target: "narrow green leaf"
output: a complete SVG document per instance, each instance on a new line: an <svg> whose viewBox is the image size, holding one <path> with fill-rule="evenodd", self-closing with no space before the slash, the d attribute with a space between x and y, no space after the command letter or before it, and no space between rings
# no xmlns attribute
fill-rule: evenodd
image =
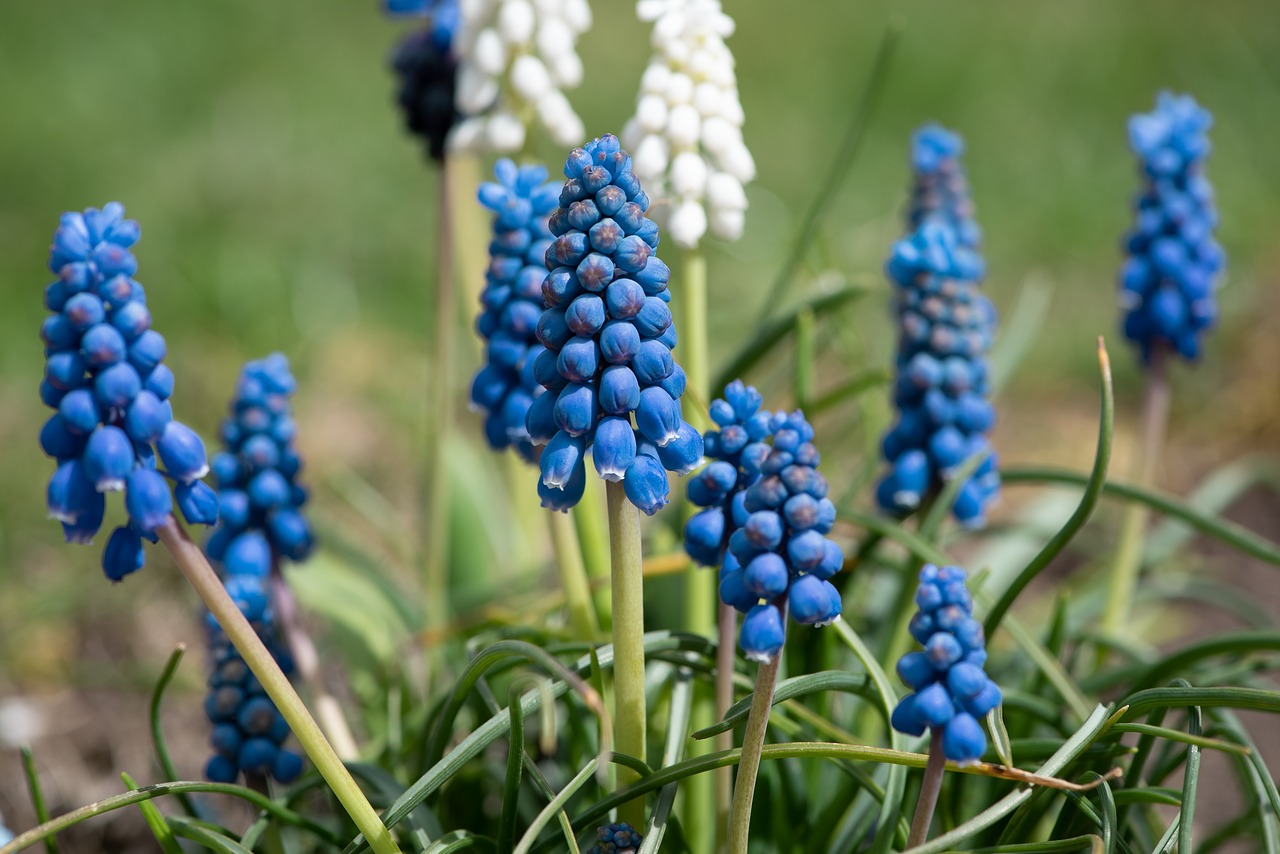
<svg viewBox="0 0 1280 854"><path fill-rule="evenodd" d="M511 851L514 844L523 767L526 756L525 747L524 717L519 699L520 691L514 684L509 691L508 711L510 719L508 756L496 842L497 851L501 854Z"/></svg>
<svg viewBox="0 0 1280 854"><path fill-rule="evenodd" d="M677 764L683 757L692 709L693 695L692 670L680 669L673 682L667 726L667 735L662 762L664 768ZM678 783L674 782L662 788L656 798L638 854L656 854L659 850L667 831L678 787Z"/></svg>
<svg viewBox="0 0 1280 854"><path fill-rule="evenodd" d="M955 503L956 497L960 490L983 462L993 453L989 447L964 459L958 467L946 477L943 487L934 498L921 508L924 512L919 525L918 536L926 542L937 544L942 525Z"/></svg>
<svg viewBox="0 0 1280 854"><path fill-rule="evenodd" d="M1183 789L1181 803L1181 821L1178 842L1178 850L1184 852L1192 852L1193 829L1200 764L1200 746L1192 741L1187 749L1184 767ZM1190 736L1199 737L1203 729L1203 718L1201 708L1192 706L1188 711L1188 728Z"/></svg>
<svg viewBox="0 0 1280 854"><path fill-rule="evenodd" d="M774 706L791 699L822 692L834 691L853 694L871 699L881 699L872 687L872 679L866 674L855 674L842 671L821 671L783 680L778 685L774 695ZM691 737L696 740L706 739L733 728L748 717L752 696L747 696L730 707L721 721L711 726L694 732Z"/></svg>
<svg viewBox="0 0 1280 854"><path fill-rule="evenodd" d="M1149 688L1129 696L1119 705L1128 707L1123 718L1128 719L1139 717L1157 708L1222 707L1280 713L1280 691L1238 687L1210 688L1199 687L1183 688Z"/></svg>
<svg viewBox="0 0 1280 854"><path fill-rule="evenodd" d="M829 391L818 396L806 409L806 413L811 416L816 416L848 400L856 399L865 392L882 387L890 381L890 373L879 369L871 369L854 375Z"/></svg>
<svg viewBox="0 0 1280 854"><path fill-rule="evenodd" d="M163 731L161 716L161 711L163 696L179 665L186 649L186 645L179 642L171 653L161 674L153 688L149 706L149 718L151 735L158 762L165 778L171 780L178 778ZM181 794L176 796L184 810L191 816L197 815L194 805L187 795Z"/></svg>
<svg viewBox="0 0 1280 854"><path fill-rule="evenodd" d="M1148 734L1156 737L1179 742L1196 745L1200 747L1243 756L1247 756L1249 752L1248 748L1225 740L1191 734L1168 728L1139 723L1118 723L1112 726L1111 731L1119 733L1133 733Z"/></svg>
<svg viewBox="0 0 1280 854"><path fill-rule="evenodd" d="M1089 519L1099 500L1105 484L1111 453L1114 430L1114 400L1109 359L1104 343L1099 339L1098 356L1101 381L1101 399L1099 425L1094 464L1077 509L1062 528L1010 584L988 614L984 627L988 640L993 636L1005 614L1022 591L1069 543ZM1001 471L1002 479L1007 479L1006 473Z"/></svg>
<svg viewBox="0 0 1280 854"><path fill-rule="evenodd" d="M37 822L42 825L50 820L32 751L29 745L23 745L20 750L24 773ZM47 854L58 854L59 848L56 839L53 835L47 835L45 839L45 846Z"/></svg>
<svg viewBox="0 0 1280 854"><path fill-rule="evenodd" d="M911 554L922 562L943 565L954 563L947 554L920 537L904 528L895 521L880 516L859 511L850 506L841 506L839 512L841 518L878 535L896 542L906 548Z"/></svg>
<svg viewBox="0 0 1280 854"><path fill-rule="evenodd" d="M232 838L222 833L220 829L215 829L197 820L182 816L169 816L168 822L174 833L198 843L217 854L254 854Z"/></svg>
<svg viewBox="0 0 1280 854"><path fill-rule="evenodd" d="M815 368L815 315L812 309L804 309L796 313L794 328L795 356L795 371L794 392L797 408L808 410L813 393Z"/></svg>
<svg viewBox="0 0 1280 854"><path fill-rule="evenodd" d="M868 291L864 288L852 285L845 285L838 290L808 298L790 311L774 320L762 324L753 338L747 342L722 370L717 374L713 388L722 389L730 382L737 378L743 378L752 368L769 354L794 329L797 315L807 310L817 315L835 311L861 297Z"/></svg>
<svg viewBox="0 0 1280 854"><path fill-rule="evenodd" d="M1064 839L1033 843L1020 843L973 849L971 854L1053 854L1060 852L1094 851L1102 844L1098 836L1090 834Z"/></svg>
<svg viewBox="0 0 1280 854"><path fill-rule="evenodd" d="M183 854L181 847L177 842L172 829L167 823L165 818L151 801L142 801L138 805L141 812L152 833L160 847L166 854ZM136 791L139 787L136 782L128 773L122 772L121 777L127 788L131 791Z"/></svg>
<svg viewBox="0 0 1280 854"><path fill-rule="evenodd" d="M1033 272L1024 279L1013 307L1008 316L1001 319L1000 330L990 354L990 385L993 396L997 396L1035 343L1040 340L1042 329L1052 304L1054 284L1044 273Z"/></svg>
<svg viewBox="0 0 1280 854"><path fill-rule="evenodd" d="M992 744L1001 763L1008 767L1014 767L1013 747L1003 718L1003 705L999 705L987 715L987 726L992 738Z"/></svg>
<svg viewBox="0 0 1280 854"><path fill-rule="evenodd" d="M599 765L599 759L593 757L587 764L548 804L531 823L514 850L514 854L528 854L541 831L564 806L568 801L595 773Z"/></svg>
<svg viewBox="0 0 1280 854"><path fill-rule="evenodd" d="M486 837L475 834L465 830L457 830L446 834L432 843L423 850L422 854L449 854L453 852L473 848L488 851L496 851L494 841Z"/></svg>
<svg viewBox="0 0 1280 854"><path fill-rule="evenodd" d="M1265 651L1280 651L1280 632L1272 630L1252 630L1221 634L1192 644L1180 650L1167 654L1154 663L1142 663L1116 668L1086 680L1082 683L1091 690L1102 691L1123 686L1128 689L1139 688L1161 684L1180 673L1187 673L1193 665L1206 658L1231 655L1245 655Z"/></svg>
<svg viewBox="0 0 1280 854"><path fill-rule="evenodd" d="M1163 834L1152 850L1152 854L1166 854L1173 851L1178 838L1181 825L1181 815L1175 815Z"/></svg>
<svg viewBox="0 0 1280 854"><path fill-rule="evenodd" d="M1165 492L1109 480L1103 489L1106 494L1116 497L1145 504L1157 512L1181 520L1202 533L1215 538L1246 554L1280 567L1280 547L1268 540L1231 521L1199 510L1177 497ZM1086 485L1089 479L1077 473L1049 467L1013 467L1001 470L1002 482L1006 484L1029 483L1054 483L1074 485Z"/></svg>

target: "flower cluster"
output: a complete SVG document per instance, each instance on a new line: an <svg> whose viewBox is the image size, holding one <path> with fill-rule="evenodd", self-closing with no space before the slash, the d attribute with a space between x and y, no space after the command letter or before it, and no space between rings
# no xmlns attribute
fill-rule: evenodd
<svg viewBox="0 0 1280 854"><path fill-rule="evenodd" d="M629 824L622 822L598 828L597 835L598 842L589 849L589 854L636 854L643 840L642 835Z"/></svg>
<svg viewBox="0 0 1280 854"><path fill-rule="evenodd" d="M458 117L455 101L455 93L458 61L452 50L454 37L458 27L459 11L457 0L386 0L387 11L394 15L426 16L429 22L424 29L411 33L398 45L390 63L398 81L397 101L402 111L407 129L424 140L431 158L438 162L443 159L446 140Z"/></svg>
<svg viewBox="0 0 1280 854"><path fill-rule="evenodd" d="M124 490L129 523L114 530L103 553L103 570L115 582L143 566L142 537L154 540L154 532L170 518L174 503L165 476L175 481L177 503L188 523L209 525L217 520L217 500L212 490L200 481L208 469L203 441L189 428L174 419L170 399L174 385L173 373L162 362L166 354L166 340L152 328L143 287L131 278L138 268L130 248L141 235L136 221L124 219L124 207L112 201L101 209L64 213L50 249L49 269L59 277L45 289L45 305L52 313L40 327L46 355L45 376L40 388L41 401L56 411L40 430L40 447L58 463L47 490L48 514L62 523L67 542L89 544L103 523L106 492ZM157 455L165 470L157 471Z"/></svg>
<svg viewBox="0 0 1280 854"><path fill-rule="evenodd" d="M210 742L214 753L205 766L205 775L210 781L234 783L240 774L269 776L283 783L293 781L303 769L301 756L282 746L290 733L287 723L213 616L207 615L212 671L208 681L209 692L205 702L205 712L212 725ZM292 658L277 636L268 578L247 574L226 577L227 590L287 676L293 669Z"/></svg>
<svg viewBox="0 0 1280 854"><path fill-rule="evenodd" d="M549 274L542 285L545 309L537 324L537 339L546 349L533 360L534 377L549 393L533 399L526 424L533 443L542 445L540 494L544 507L564 511L579 502L585 486L585 455L590 449L596 470L603 479L622 482L629 501L651 516L668 502L667 470L685 475L702 463L703 437L683 419L680 401L687 380L671 354L677 337L669 306L669 268L653 253L659 241L657 226L645 216L649 200L631 169L631 159L610 134L572 151L565 166L566 181L548 225L555 238L545 255Z"/></svg>
<svg viewBox="0 0 1280 854"><path fill-rule="evenodd" d="M227 575L267 578L278 559L303 560L310 552L314 543L310 525L301 510L307 499L306 490L295 480L303 463L293 444L296 430L289 400L296 386L285 355L279 353L245 364L239 379L229 416L220 427L221 438L227 448L213 457L212 470L218 487L219 523L206 547L210 558L222 564Z"/></svg>
<svg viewBox="0 0 1280 854"><path fill-rule="evenodd" d="M733 57L724 40L734 31L734 22L722 9L719 0L638 0L639 18L653 23L652 44L655 52L643 76L635 114L624 130L624 138L635 153L635 172L658 195L673 202L664 226L678 245L694 249L708 229L720 239L735 240L742 234L747 202L743 186L755 177L755 164L741 134L744 116L737 89Z"/></svg>
<svg viewBox="0 0 1280 854"><path fill-rule="evenodd" d="M1125 312L1124 335L1139 346L1144 360L1149 360L1153 347L1167 345L1191 361L1199 357L1202 334L1212 327L1217 315L1216 280L1224 264L1224 253L1212 235L1218 221L1212 187L1202 171L1211 146L1206 134L1213 117L1190 97L1161 92L1154 112L1132 116L1129 123L1130 147L1141 160L1144 186L1135 199L1136 223L1124 239L1127 257L1120 274L1120 303Z"/></svg>
<svg viewBox="0 0 1280 854"><path fill-rule="evenodd" d="M942 728L942 746L946 758L962 764L977 762L986 749L986 739L979 721L1000 704L1002 698L1000 689L986 674L983 668L987 658L982 625L972 618L972 599L965 582L966 574L960 567L926 565L920 572L916 601L918 608L910 623L911 636L925 648L905 654L896 665L900 677L913 691L901 700L891 715L892 727L909 735L921 736L926 728Z"/></svg>
<svg viewBox="0 0 1280 854"><path fill-rule="evenodd" d="M497 451L512 445L525 460L534 461L537 457L526 424L528 410L534 398L545 392L534 377L533 362L544 351L535 334L543 310L542 284L546 276L544 261L552 236L547 226L548 215L558 207L559 185L547 182L547 170L541 166L517 166L503 158L495 166L496 183L484 183L479 189L479 201L494 214L490 256L476 329L486 342L485 365L477 373L471 385L471 404L486 413L484 428L489 445Z"/></svg>
<svg viewBox="0 0 1280 854"><path fill-rule="evenodd" d="M576 51L577 38L591 26L591 12L587 0L470 0L461 5L461 22L455 45L458 57L457 103L464 117L454 130L449 145L465 151L519 152L525 145L527 115L534 115L556 144L568 146L584 137L584 126L562 91L581 84L584 69Z"/></svg>
<svg viewBox="0 0 1280 854"><path fill-rule="evenodd" d="M885 511L900 515L912 511L929 495L937 492L968 458L984 455L977 468L959 490L951 510L959 523L972 527L984 525L987 508L998 495L1000 483L995 456L986 436L994 424L994 409L988 401L989 387L986 357L995 330L995 309L979 287L985 271L965 180L956 159L960 150L959 139L939 128L929 126L916 135L912 153L917 175L909 219L918 225L910 235L896 242L885 270L897 288L896 305L899 333L893 400L900 417L881 443L883 454L891 469L878 485L877 502Z"/></svg>
<svg viewBox="0 0 1280 854"><path fill-rule="evenodd" d="M689 481L688 494L692 504L704 507L686 526L686 549L696 562L720 566L720 598L745 615L739 643L750 660L769 661L781 650L785 635L780 603L784 603L797 624L821 626L840 618L841 597L829 580L844 564L841 548L825 536L833 527L837 512L827 496L827 481L816 469L820 457L812 442L814 432L799 410L791 414L762 412L759 392L737 380L726 387L725 398L712 402L711 416L720 429L706 432L706 453L715 460Z"/></svg>
<svg viewBox="0 0 1280 854"><path fill-rule="evenodd" d="M960 157L964 148L963 141L959 135L934 123L929 123L918 129L912 136L911 153L914 178L907 218L911 230L918 229L929 216L943 216L956 231L957 239L962 245L977 248L981 242L981 232L974 215L974 208L967 178Z"/></svg>

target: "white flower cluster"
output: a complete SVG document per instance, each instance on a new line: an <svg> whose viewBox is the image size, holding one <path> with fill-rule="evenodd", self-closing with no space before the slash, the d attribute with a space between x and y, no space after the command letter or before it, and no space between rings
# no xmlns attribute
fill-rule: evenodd
<svg viewBox="0 0 1280 854"><path fill-rule="evenodd" d="M525 144L526 132L536 119L559 146L581 145L585 128L562 91L581 84L584 70L576 49L576 41L591 25L591 10L586 0L461 0L456 48L459 60L456 101L463 118L451 132L450 145L455 150L506 153L518 152Z"/></svg>
<svg viewBox="0 0 1280 854"><path fill-rule="evenodd" d="M641 20L653 22L652 43L655 53L643 75L635 114L622 133L633 156L633 169L655 200L665 200L665 232L681 247L695 248L708 229L720 239L734 240L742 235L747 201L743 185L755 177L755 165L741 132L744 116L737 89L734 60L724 40L734 31L734 22L722 9L719 0L639 0L636 11Z"/></svg>

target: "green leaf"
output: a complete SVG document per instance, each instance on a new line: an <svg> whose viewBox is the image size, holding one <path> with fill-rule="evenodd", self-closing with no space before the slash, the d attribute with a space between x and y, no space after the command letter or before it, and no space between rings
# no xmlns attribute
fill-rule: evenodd
<svg viewBox="0 0 1280 854"><path fill-rule="evenodd" d="M526 756L525 747L524 719L517 686L513 685L509 693L508 712L510 717L508 757L502 797L502 808L497 831L496 848L502 854L511 851L514 844L523 767Z"/></svg>
<svg viewBox="0 0 1280 854"><path fill-rule="evenodd" d="M182 849L177 842L172 829L155 805L149 801L142 801L138 805L143 816L158 844L165 854L183 854ZM135 780L127 773L122 772L121 777L129 790L133 791L139 788ZM180 657L181 653L181 648L174 653Z"/></svg>
<svg viewBox="0 0 1280 854"><path fill-rule="evenodd" d="M423 850L422 854L445 854L470 848L476 848L489 851L496 851L494 841L486 837L475 834L465 830L456 830L442 836Z"/></svg>
<svg viewBox="0 0 1280 854"><path fill-rule="evenodd" d="M595 773L599 765L599 758L592 758L587 764L548 804L532 822L514 850L514 854L528 854L541 831L564 806L568 801Z"/></svg>
<svg viewBox="0 0 1280 854"><path fill-rule="evenodd" d="M1003 717L1003 705L999 705L987 715L987 726L992 738L992 743L1001 763L1008 767L1014 767L1013 748Z"/></svg>
<svg viewBox="0 0 1280 854"><path fill-rule="evenodd" d="M37 822L42 825L49 821L49 816L32 751L29 746L23 745L20 750L24 773ZM58 854L59 848L55 837L51 834L45 837L45 846L47 854Z"/></svg>
<svg viewBox="0 0 1280 854"><path fill-rule="evenodd" d="M1186 733L1168 728L1139 723L1117 723L1112 726L1110 731L1120 733L1135 733L1146 734L1165 739L1198 746L1202 748L1217 750L1222 752L1245 756L1249 755L1249 749L1228 741Z"/></svg>
<svg viewBox="0 0 1280 854"><path fill-rule="evenodd" d="M797 315L806 310L818 315L835 311L861 297L868 291L864 288L852 285L846 285L836 291L811 297L775 320L762 324L757 333L719 373L714 381L713 388L722 389L734 379L743 378L752 368L769 354L795 327Z"/></svg>
<svg viewBox="0 0 1280 854"><path fill-rule="evenodd" d="M943 523L954 505L957 494L982 463L994 453L989 447L967 457L952 473L948 474L942 488L933 500L922 506L924 513L919 525L918 536L927 542L936 544Z"/></svg>
<svg viewBox="0 0 1280 854"><path fill-rule="evenodd" d="M973 849L971 854L1053 854L1057 852L1101 851L1102 841L1098 836L1090 834L1060 840L1056 840L1034 843L1020 843Z"/></svg>
<svg viewBox="0 0 1280 854"><path fill-rule="evenodd" d="M667 726L667 739L664 747L662 763L664 768L677 764L682 759L692 710L693 694L692 671L685 668L677 671L673 684ZM667 830L678 787L674 781L660 790L650 814L648 825L638 854L655 854L659 851Z"/></svg>
<svg viewBox="0 0 1280 854"><path fill-rule="evenodd" d="M991 351L989 359L992 396L997 396L1035 343L1040 340L1043 325L1051 308L1054 289L1053 282L1042 273L1034 272L1025 278L1011 312L1001 319L1000 332Z"/></svg>
<svg viewBox="0 0 1280 854"><path fill-rule="evenodd" d="M1022 591L1069 543L1089 519L1099 500L1105 483L1111 454L1114 425L1114 400L1109 359L1104 343L1099 339L1098 356L1101 379L1101 399L1099 427L1094 464L1079 505L1063 527L1011 583L990 611L984 624L985 635L990 639L994 634L1005 614ZM1007 474L1001 471L1002 480L1007 480Z"/></svg>
<svg viewBox="0 0 1280 854"><path fill-rule="evenodd" d="M180 663L186 648L185 644L179 643L170 655L162 672L154 687L150 698L149 711L150 732L159 765L166 779L177 779L178 775L172 761L163 730L161 718L161 708L164 693L171 681ZM195 816L197 813L191 800L183 793L176 797L188 815Z"/></svg>
<svg viewBox="0 0 1280 854"><path fill-rule="evenodd" d="M805 411L809 416L814 417L848 400L855 399L865 392L887 385L890 380L890 373L879 369L870 369L854 375L829 391L820 395L808 405Z"/></svg>
<svg viewBox="0 0 1280 854"><path fill-rule="evenodd" d="M1230 655L1244 655L1265 651L1280 651L1280 632L1263 630L1227 633L1194 643L1180 650L1168 654L1152 664L1136 664L1112 669L1084 681L1084 686L1097 692L1123 686L1130 689L1161 684L1177 674L1187 673L1194 664L1206 658Z"/></svg>
<svg viewBox="0 0 1280 854"><path fill-rule="evenodd" d="M927 541L904 528L894 521L880 516L859 511L849 506L842 506L839 511L841 518L869 531L894 541L906 548L911 554L922 562L943 565L953 563L950 557Z"/></svg>
<svg viewBox="0 0 1280 854"><path fill-rule="evenodd" d="M1126 708L1123 719L1136 718L1158 708L1222 707L1280 713L1280 691L1237 687L1215 688L1193 687L1149 688L1126 697L1119 705Z"/></svg>
<svg viewBox="0 0 1280 854"><path fill-rule="evenodd" d="M1187 748L1184 769L1183 789L1181 803L1181 819L1178 841L1178 850L1184 852L1193 852L1192 842L1194 819L1200 762L1200 746L1193 742ZM1203 729L1203 718L1201 708L1192 706L1188 711L1188 724L1189 734L1194 737L1200 736Z"/></svg>
<svg viewBox="0 0 1280 854"><path fill-rule="evenodd" d="M168 822L174 833L198 843L217 854L254 854L250 850L222 832L194 819L181 816L170 816Z"/></svg>
<svg viewBox="0 0 1280 854"><path fill-rule="evenodd" d="M823 671L790 678L780 681L774 694L774 706L786 701L811 694L832 691L849 693L871 699L880 699L880 695L872 688L872 679L866 674L854 674L842 671ZM696 740L706 739L733 728L748 717L752 697L747 696L730 707L721 721L711 726L694 732L691 737Z"/></svg>
<svg viewBox="0 0 1280 854"><path fill-rule="evenodd" d="M1276 566L1280 566L1280 547L1266 539L1233 522L1200 510L1171 494L1126 483L1108 481L1104 486L1105 494L1127 500L1143 503L1157 512L1181 520L1202 533L1215 538L1245 554ZM1086 485L1090 479L1075 472L1047 467L1011 467L1000 472L1004 484L1033 483L1054 483L1074 485Z"/></svg>

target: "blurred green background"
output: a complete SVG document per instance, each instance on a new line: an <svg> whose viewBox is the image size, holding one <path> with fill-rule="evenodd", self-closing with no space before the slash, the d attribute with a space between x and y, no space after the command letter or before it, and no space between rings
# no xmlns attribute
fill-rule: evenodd
<svg viewBox="0 0 1280 854"><path fill-rule="evenodd" d="M113 589L98 575L98 549L67 548L42 507L50 463L38 452L41 299L48 242L60 212L119 199L144 229L137 253L157 328L169 339L179 417L211 438L241 362L278 349L290 354L300 381L301 440L321 514L342 515L335 487L354 473L384 494L406 527L416 516L413 478L430 342L435 176L395 114L386 57L407 26L384 18L372 0L223 0L214 4L158 0L10 0L0 7L0 531L0 697L60 690L69 684L128 693L151 677L176 637L196 637L173 576L148 570ZM768 285L793 239L804 207L821 187L889 20L902 24L903 37L866 142L788 298L840 277L876 288L855 314L828 325L819 389L888 360L893 342L880 266L898 225L908 179L906 140L914 126L933 118L961 132L986 243L992 297L1007 317L1028 277L1053 283L1053 304L1004 398L997 445L1007 459L1063 461L1083 466L1091 454L1096 395L1093 340L1107 333L1118 372L1122 422L1118 466L1139 388L1131 355L1116 334L1114 276L1136 175L1124 132L1127 115L1150 108L1160 88L1190 92L1216 115L1209 174L1218 191L1222 241L1229 258L1221 324L1199 368L1176 371L1175 424L1163 479L1174 488L1247 449L1278 449L1280 345L1272 319L1280 308L1280 7L1273 0L1200 2L1028 2L1024 0L781 3L729 1L748 143L760 168L742 241L710 247L713 361L721 361L749 338ZM592 135L622 128L648 54L648 33L626 1L596 0L596 25L581 47L589 82L570 95ZM470 349L460 352L456 376L470 377ZM461 412L458 425L478 432L478 422ZM776 406L789 402L775 375ZM548 163L565 153L542 147Z"/></svg>

